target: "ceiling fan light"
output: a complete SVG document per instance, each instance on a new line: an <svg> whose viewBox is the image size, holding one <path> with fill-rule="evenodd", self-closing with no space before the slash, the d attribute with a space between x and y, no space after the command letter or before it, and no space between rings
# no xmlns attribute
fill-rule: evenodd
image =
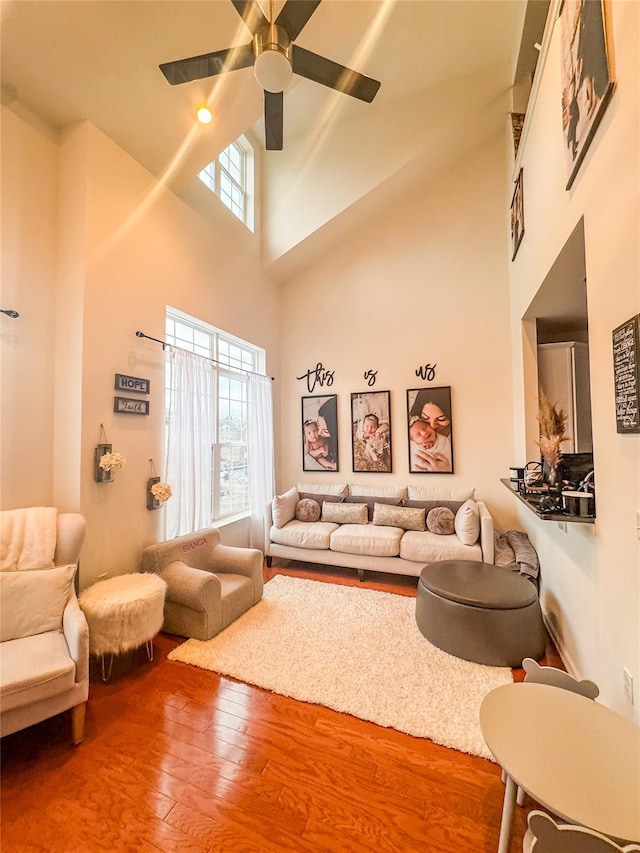
<svg viewBox="0 0 640 853"><path fill-rule="evenodd" d="M265 46L264 50L256 57L254 65L254 74L257 81L264 90L273 93L285 92L289 87L293 76L292 64L285 55L275 44L274 46Z"/></svg>
<svg viewBox="0 0 640 853"><path fill-rule="evenodd" d="M207 124L211 122L212 118L212 114L210 109L206 106L200 106L197 111L196 115L198 120L202 124Z"/></svg>

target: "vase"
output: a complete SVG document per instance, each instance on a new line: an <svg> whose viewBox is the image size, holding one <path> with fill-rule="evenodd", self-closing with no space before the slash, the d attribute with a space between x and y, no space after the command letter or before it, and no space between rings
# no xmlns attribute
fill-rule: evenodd
<svg viewBox="0 0 640 853"><path fill-rule="evenodd" d="M548 487L550 491L557 491L560 487L557 466L553 466L545 461L543 463L543 481Z"/></svg>

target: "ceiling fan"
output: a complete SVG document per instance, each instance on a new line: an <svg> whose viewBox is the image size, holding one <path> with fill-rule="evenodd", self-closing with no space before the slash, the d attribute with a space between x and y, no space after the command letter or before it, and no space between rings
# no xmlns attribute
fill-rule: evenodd
<svg viewBox="0 0 640 853"><path fill-rule="evenodd" d="M162 64L158 66L170 84L175 85L212 76L253 65L256 78L264 90L265 140L267 150L281 150L283 146L283 94L296 74L369 103L373 100L380 86L379 82L298 46L294 42L322 0L287 0L276 19L273 21L273 0L271 0L271 22L266 18L257 0L230 0L252 34L252 40L247 44Z"/></svg>

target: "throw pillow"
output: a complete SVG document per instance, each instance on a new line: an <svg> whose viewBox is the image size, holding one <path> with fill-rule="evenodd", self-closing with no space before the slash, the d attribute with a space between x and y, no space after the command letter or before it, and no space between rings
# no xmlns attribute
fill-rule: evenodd
<svg viewBox="0 0 640 853"><path fill-rule="evenodd" d="M69 600L76 569L76 563L49 569L44 569L0 572L0 642L31 636L40 633L61 630L63 612Z"/></svg>
<svg viewBox="0 0 640 853"><path fill-rule="evenodd" d="M350 494L353 496L379 496L391 498L407 498L407 487L395 487L365 486L353 484L350 487Z"/></svg>
<svg viewBox="0 0 640 853"><path fill-rule="evenodd" d="M451 510L455 514L465 501L433 500L412 500L406 499L402 505L409 507L425 508L427 516L431 510L437 507L444 507Z"/></svg>
<svg viewBox="0 0 640 853"><path fill-rule="evenodd" d="M454 533L455 525L455 513L450 509L445 507L439 506L430 510L427 516L426 523L428 530L434 534L443 535L450 535Z"/></svg>
<svg viewBox="0 0 640 853"><path fill-rule="evenodd" d="M408 530L425 531L425 510L416 508L408 508L400 506L392 506L385 504L376 503L374 508L373 523L375 525L391 526Z"/></svg>
<svg viewBox="0 0 640 853"><path fill-rule="evenodd" d="M322 507L322 513L321 520L324 522L332 522L340 524L367 524L368 519L367 508L366 504L352 504L329 502L324 501Z"/></svg>
<svg viewBox="0 0 640 853"><path fill-rule="evenodd" d="M337 502L341 502L345 500L345 495L337 495L325 493L311 493L299 492L299 496L300 500L305 499L310 499L316 501L321 506L324 501Z"/></svg>
<svg viewBox="0 0 640 853"><path fill-rule="evenodd" d="M276 495L273 499L272 503L273 517L273 525L279 529L295 517L296 508L299 498L298 492L296 488L292 488L281 495Z"/></svg>
<svg viewBox="0 0 640 853"><path fill-rule="evenodd" d="M408 486L408 498L411 500L449 500L464 501L474 498L475 488L467 489L460 489L440 490L433 488Z"/></svg>
<svg viewBox="0 0 640 853"><path fill-rule="evenodd" d="M317 501L308 498L304 498L297 502L295 516L297 520L305 522L315 522L319 520L321 515L321 506Z"/></svg>
<svg viewBox="0 0 640 853"><path fill-rule="evenodd" d="M466 545L472 545L477 542L480 532L480 524L478 507L474 500L467 500L456 513L454 526L455 532L462 543Z"/></svg>
<svg viewBox="0 0 640 853"><path fill-rule="evenodd" d="M364 497L350 495L345 497L344 501L348 503L366 503L368 508L368 520L373 521L374 508L376 503L385 504L396 506L403 506L403 498L393 498L380 496Z"/></svg>
<svg viewBox="0 0 640 853"><path fill-rule="evenodd" d="M332 485L325 484L321 485L305 483L298 483L297 488L298 492L304 493L319 494L344 495L348 494L349 489L348 484L338 484Z"/></svg>

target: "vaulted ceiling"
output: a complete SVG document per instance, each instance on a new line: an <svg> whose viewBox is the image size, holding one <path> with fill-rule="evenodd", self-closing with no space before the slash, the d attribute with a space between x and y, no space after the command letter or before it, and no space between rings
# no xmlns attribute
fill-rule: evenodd
<svg viewBox="0 0 640 853"><path fill-rule="evenodd" d="M272 233L266 260L273 261L366 196L369 206L383 194L381 188L409 172L433 173L474 143L474 135L492 132L507 120L505 103L516 72L527 5L526 0L322 0L295 43L381 81L381 89L370 105L297 76L284 99L284 150L263 152L265 181L282 208L282 187L297 187L288 203L302 204L312 186L303 173L335 176L335 194L319 221L310 220L303 230L279 242ZM1 60L2 102L56 136L80 121L90 121L178 194L231 141L247 131L258 144L263 145L263 96L250 67L216 77L171 87L158 69L159 64L248 42L250 34L229 0L2 0ZM209 127L198 126L194 118L197 105L207 102L215 115ZM272 226L281 234L288 224L272 198ZM277 15L284 2L264 3L264 13Z"/></svg>

